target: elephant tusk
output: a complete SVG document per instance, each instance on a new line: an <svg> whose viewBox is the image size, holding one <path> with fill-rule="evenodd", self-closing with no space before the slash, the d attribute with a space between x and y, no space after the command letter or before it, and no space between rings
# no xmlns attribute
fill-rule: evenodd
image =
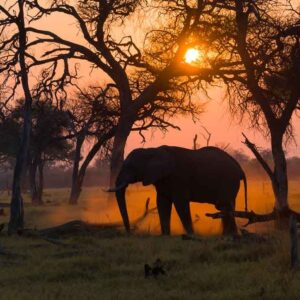
<svg viewBox="0 0 300 300"><path fill-rule="evenodd" d="M124 183L116 187L110 188L106 190L103 191L107 192L116 192L124 188L129 184L126 183Z"/></svg>

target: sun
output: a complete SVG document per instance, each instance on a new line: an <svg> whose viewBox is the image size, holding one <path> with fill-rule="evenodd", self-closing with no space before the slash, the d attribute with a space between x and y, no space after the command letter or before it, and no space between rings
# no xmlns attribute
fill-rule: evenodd
<svg viewBox="0 0 300 300"><path fill-rule="evenodd" d="M200 60L201 56L201 52L197 49L193 48L189 48L186 52L184 58L185 62L190 64L193 63L198 62Z"/></svg>

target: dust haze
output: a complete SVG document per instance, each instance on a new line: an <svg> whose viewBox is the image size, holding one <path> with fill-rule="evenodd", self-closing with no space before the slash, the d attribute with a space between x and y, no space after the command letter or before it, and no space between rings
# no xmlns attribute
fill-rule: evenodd
<svg viewBox="0 0 300 300"><path fill-rule="evenodd" d="M75 219L82 220L91 223L99 224L122 223L121 217L119 211L114 194L105 193L103 188L84 188L78 206L70 206L67 202L67 189L61 189L51 190L51 194L46 189L45 194L46 205L29 210L27 214L35 214L25 219L34 220L33 223L28 225L40 228L45 227L58 225ZM144 187L141 184L129 185L126 195L129 218L132 223L144 213L146 200L150 198L149 209L156 207L156 193L153 186ZM249 209L259 213L266 213L271 212L274 206L274 201L271 184L267 181L259 180L250 180L248 189ZM205 216L205 213L217 212L213 205L207 204L191 203L191 211L195 233L202 235L217 235L221 234L222 229L220 220L213 220ZM146 218L141 222L135 230L137 233L160 235L160 226L157 211L148 214ZM299 203L297 206L297 199L300 195L300 191L295 180L290 183L290 193L289 197L291 207L295 209L300 208ZM173 235L184 234L183 227L173 206L171 221L171 230ZM252 225L247 228L251 231L258 232L268 232L274 229L274 225L270 222L261 224L257 223ZM243 210L244 206L244 192L242 184L237 197L236 210ZM246 221L237 219L238 226L243 226ZM65 195L65 202L57 201L57 199L64 199L62 195Z"/></svg>

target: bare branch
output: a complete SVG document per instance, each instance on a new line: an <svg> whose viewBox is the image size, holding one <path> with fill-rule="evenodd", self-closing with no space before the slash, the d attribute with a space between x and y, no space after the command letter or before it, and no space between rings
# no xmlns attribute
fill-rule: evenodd
<svg viewBox="0 0 300 300"><path fill-rule="evenodd" d="M206 213L205 215L210 218L215 219L223 218L227 216L231 216L244 219L246 219L249 221L243 226L246 227L254 223L271 221L275 220L277 215L275 211L271 212L273 213L259 215L252 211L220 211L222 212L212 213Z"/></svg>
<svg viewBox="0 0 300 300"><path fill-rule="evenodd" d="M241 134L244 136L245 140L243 143L250 149L255 156L256 158L262 166L269 176L272 182L273 182L274 178L274 176L273 172L266 161L263 158L258 151L256 145L249 141L249 140L244 133Z"/></svg>

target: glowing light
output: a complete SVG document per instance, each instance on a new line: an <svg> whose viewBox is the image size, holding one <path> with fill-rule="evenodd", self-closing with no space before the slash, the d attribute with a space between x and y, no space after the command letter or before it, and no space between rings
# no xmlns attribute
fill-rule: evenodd
<svg viewBox="0 0 300 300"><path fill-rule="evenodd" d="M184 57L185 62L191 64L191 63L195 63L199 61L201 57L201 53L198 49L192 48L191 48L187 50Z"/></svg>

